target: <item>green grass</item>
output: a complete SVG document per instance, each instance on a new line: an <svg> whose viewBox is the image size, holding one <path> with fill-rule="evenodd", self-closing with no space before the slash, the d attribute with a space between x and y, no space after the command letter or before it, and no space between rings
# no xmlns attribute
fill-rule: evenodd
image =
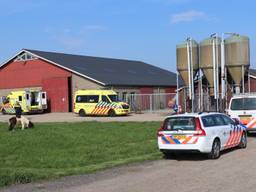
<svg viewBox="0 0 256 192"><path fill-rule="evenodd" d="M160 124L159 122L111 122L107 123L93 122L83 122L79 123L38 123L34 129L28 129L23 131L17 130L13 132L9 132L7 128L7 124L0 123L0 187L16 183L27 183L43 179L57 178L63 176L77 174L90 173L98 170L128 163L154 159L161 157L156 145L156 131Z"/></svg>

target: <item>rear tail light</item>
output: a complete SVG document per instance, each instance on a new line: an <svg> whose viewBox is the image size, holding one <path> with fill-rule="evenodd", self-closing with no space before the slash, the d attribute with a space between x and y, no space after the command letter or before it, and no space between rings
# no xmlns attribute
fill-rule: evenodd
<svg viewBox="0 0 256 192"><path fill-rule="evenodd" d="M200 122L200 119L198 117L195 119L196 125L196 134L195 132L194 136L206 136L206 133L204 129L203 130Z"/></svg>
<svg viewBox="0 0 256 192"><path fill-rule="evenodd" d="M163 127L164 123L162 123L160 128L159 128L157 132L157 136L160 137L164 136L163 131Z"/></svg>

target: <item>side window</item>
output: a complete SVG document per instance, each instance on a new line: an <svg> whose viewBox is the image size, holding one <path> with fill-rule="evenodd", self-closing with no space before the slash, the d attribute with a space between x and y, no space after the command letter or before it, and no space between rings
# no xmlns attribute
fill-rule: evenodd
<svg viewBox="0 0 256 192"><path fill-rule="evenodd" d="M88 97L85 95L78 95L76 98L76 103L87 103L88 101Z"/></svg>
<svg viewBox="0 0 256 192"><path fill-rule="evenodd" d="M26 100L29 100L29 94L26 94Z"/></svg>
<svg viewBox="0 0 256 192"><path fill-rule="evenodd" d="M45 99L45 93L42 93L42 98Z"/></svg>
<svg viewBox="0 0 256 192"><path fill-rule="evenodd" d="M98 103L99 100L99 96L97 95L89 95L88 98L88 102L91 103Z"/></svg>
<svg viewBox="0 0 256 192"><path fill-rule="evenodd" d="M22 96L19 96L18 99L20 101L22 101Z"/></svg>
<svg viewBox="0 0 256 192"><path fill-rule="evenodd" d="M223 119L220 115L214 115L215 122L215 126L218 126L225 125L225 123Z"/></svg>
<svg viewBox="0 0 256 192"><path fill-rule="evenodd" d="M104 95L102 95L102 101L105 102L110 103L109 99Z"/></svg>
<svg viewBox="0 0 256 192"><path fill-rule="evenodd" d="M203 120L204 127L210 127L215 126L214 117L212 116L204 116L206 117L202 117L202 122Z"/></svg>
<svg viewBox="0 0 256 192"><path fill-rule="evenodd" d="M234 121L228 117L224 115L220 116L223 118L225 125L229 125L232 124L233 126L234 122Z"/></svg>

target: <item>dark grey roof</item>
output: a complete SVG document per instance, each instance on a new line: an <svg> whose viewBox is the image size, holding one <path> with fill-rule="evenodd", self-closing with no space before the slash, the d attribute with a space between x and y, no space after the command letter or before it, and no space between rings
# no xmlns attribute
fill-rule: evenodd
<svg viewBox="0 0 256 192"><path fill-rule="evenodd" d="M25 50L43 58L53 62L66 68L70 70L78 73L109 86L166 86L176 86L176 74L172 72L144 63L145 62L126 60L116 59L85 56L68 54L42 51L25 49Z"/></svg>

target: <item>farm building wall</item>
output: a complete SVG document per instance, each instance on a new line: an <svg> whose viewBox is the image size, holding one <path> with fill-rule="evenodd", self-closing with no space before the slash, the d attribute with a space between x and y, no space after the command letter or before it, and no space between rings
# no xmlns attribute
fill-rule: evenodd
<svg viewBox="0 0 256 192"><path fill-rule="evenodd" d="M68 95L69 97L68 88L68 78L71 77L71 73L61 68L40 59L35 59L33 60L21 61L17 61L13 60L4 66L0 71L0 94L5 95L12 90L15 90L39 88L47 92L48 105L50 110L56 112L68 112L69 110Z"/></svg>

